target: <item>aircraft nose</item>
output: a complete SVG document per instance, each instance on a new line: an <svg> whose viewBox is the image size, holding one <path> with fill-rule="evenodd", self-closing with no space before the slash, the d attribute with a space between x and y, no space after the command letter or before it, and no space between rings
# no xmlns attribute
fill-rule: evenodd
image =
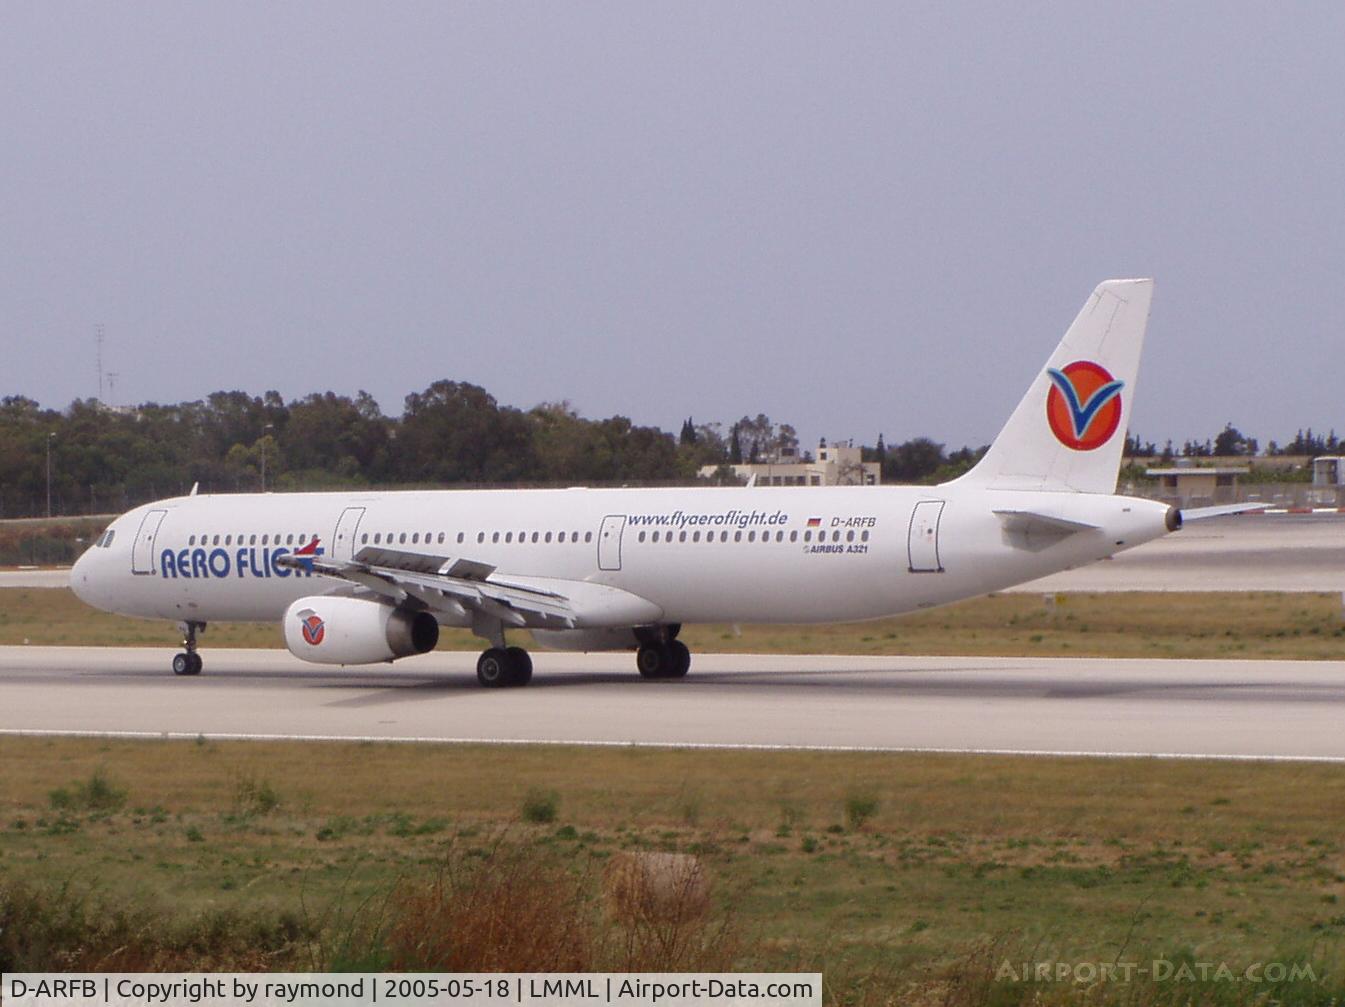
<svg viewBox="0 0 1345 1007"><path fill-rule="evenodd" d="M75 562L70 571L70 587L74 594L82 601L90 605L94 604L91 584L93 561L91 557L92 548L84 552Z"/></svg>

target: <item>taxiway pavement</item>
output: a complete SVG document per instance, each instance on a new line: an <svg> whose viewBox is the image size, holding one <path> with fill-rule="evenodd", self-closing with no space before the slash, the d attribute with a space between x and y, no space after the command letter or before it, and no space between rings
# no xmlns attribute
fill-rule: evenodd
<svg viewBox="0 0 1345 1007"><path fill-rule="evenodd" d="M0 733L77 732L135 735L672 745L1300 759L1345 761L1345 662L697 655L689 678L678 682L639 680L630 654L575 655L536 653L534 683L523 689L485 690L476 685L473 653L433 653L384 668L323 670L277 650L204 650L207 671L198 678L175 678L168 669L170 649L0 647Z"/></svg>

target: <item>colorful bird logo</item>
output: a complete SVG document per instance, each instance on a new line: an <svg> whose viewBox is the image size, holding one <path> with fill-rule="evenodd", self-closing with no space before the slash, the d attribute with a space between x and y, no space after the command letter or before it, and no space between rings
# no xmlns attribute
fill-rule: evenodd
<svg viewBox="0 0 1345 1007"><path fill-rule="evenodd" d="M1091 361L1076 361L1059 370L1049 367L1047 372L1052 382L1046 405L1047 420L1053 433L1060 442L1073 450L1086 451L1097 449L1109 441L1119 427L1122 409L1121 391L1125 382L1116 379L1103 366Z"/></svg>

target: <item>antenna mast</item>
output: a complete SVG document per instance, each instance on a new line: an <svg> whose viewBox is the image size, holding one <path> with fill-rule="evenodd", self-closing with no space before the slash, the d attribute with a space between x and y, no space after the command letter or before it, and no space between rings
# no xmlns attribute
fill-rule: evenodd
<svg viewBox="0 0 1345 1007"><path fill-rule="evenodd" d="M98 380L98 402L102 404L103 398L104 374L103 367L103 347L105 335L105 325L100 322L95 325L96 339L96 364Z"/></svg>

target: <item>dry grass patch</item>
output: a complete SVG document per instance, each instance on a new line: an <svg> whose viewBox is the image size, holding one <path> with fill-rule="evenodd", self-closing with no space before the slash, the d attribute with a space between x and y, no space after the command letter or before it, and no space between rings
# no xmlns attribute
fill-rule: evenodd
<svg viewBox="0 0 1345 1007"><path fill-rule="evenodd" d="M1345 632L1339 595L1271 593L1136 593L1052 595L1049 605L1041 595L1015 593L970 600L938 610L862 624L803 626L687 626L682 636L693 652L822 653L882 655L977 655L1339 659L1345 652ZM143 646L176 647L179 637L174 624L113 616L87 608L66 589L0 589L0 644ZM202 641L204 647L283 647L279 626L271 623L212 624ZM440 650L478 650L483 644L467 631L446 629L440 636Z"/></svg>

